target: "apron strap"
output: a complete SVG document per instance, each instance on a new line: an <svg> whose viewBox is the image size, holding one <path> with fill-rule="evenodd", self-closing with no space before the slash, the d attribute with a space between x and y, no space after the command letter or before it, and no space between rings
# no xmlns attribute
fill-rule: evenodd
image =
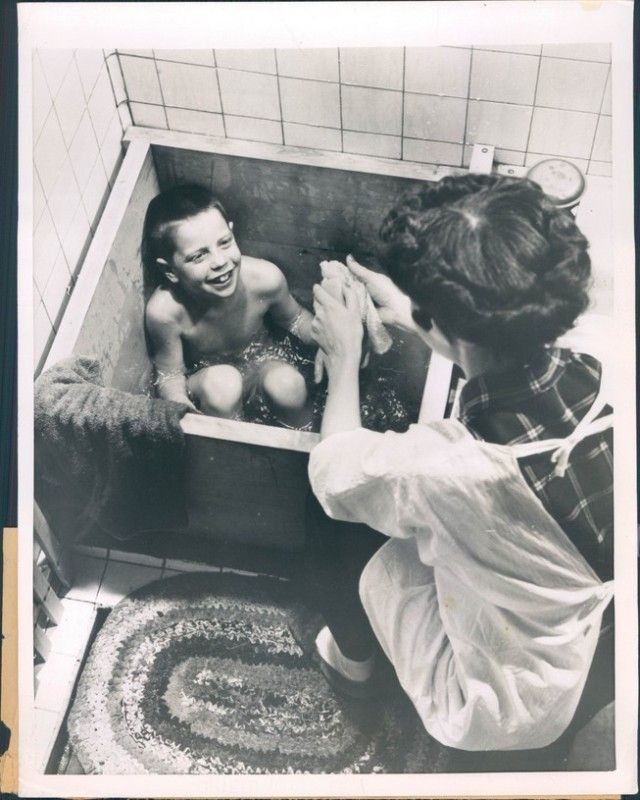
<svg viewBox="0 0 640 800"><path fill-rule="evenodd" d="M564 477L571 453L578 443L589 436L605 431L613 426L613 413L597 418L607 403L608 387L605 383L605 367L603 363L599 390L592 405L571 434L565 438L548 439L512 446L511 449L517 459L552 451L551 460L555 465L555 474L559 477Z"/></svg>

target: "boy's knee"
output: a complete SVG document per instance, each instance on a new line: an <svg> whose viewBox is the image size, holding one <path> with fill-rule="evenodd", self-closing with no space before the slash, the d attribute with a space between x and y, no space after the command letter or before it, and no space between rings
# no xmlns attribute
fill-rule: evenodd
<svg viewBox="0 0 640 800"><path fill-rule="evenodd" d="M303 376L293 367L287 364L272 366L263 377L263 388L269 399L279 407L293 410L302 408L307 400L307 390Z"/></svg>
<svg viewBox="0 0 640 800"><path fill-rule="evenodd" d="M197 394L201 410L206 413L224 416L232 415L238 408L241 402L243 382L241 374L236 368L229 365L219 365L206 368L200 378Z"/></svg>

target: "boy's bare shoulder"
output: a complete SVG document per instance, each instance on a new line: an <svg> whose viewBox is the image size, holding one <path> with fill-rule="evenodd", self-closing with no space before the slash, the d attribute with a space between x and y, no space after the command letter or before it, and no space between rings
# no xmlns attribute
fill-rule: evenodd
<svg viewBox="0 0 640 800"><path fill-rule="evenodd" d="M258 296L271 296L281 291L282 287L286 285L286 280L281 270L274 264L266 260L242 255L243 280L247 288Z"/></svg>
<svg viewBox="0 0 640 800"><path fill-rule="evenodd" d="M184 317L185 311L184 307L174 296L170 289L162 286L156 288L147 303L145 310L145 317L147 324L158 328L179 327Z"/></svg>

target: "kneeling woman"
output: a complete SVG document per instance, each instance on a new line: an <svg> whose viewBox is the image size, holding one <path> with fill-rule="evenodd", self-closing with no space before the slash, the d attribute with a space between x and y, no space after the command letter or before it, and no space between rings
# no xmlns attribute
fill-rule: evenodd
<svg viewBox="0 0 640 800"><path fill-rule="evenodd" d="M434 183L392 209L381 230L389 279L349 261L351 272L366 283L385 321L416 332L434 350L460 365L467 380L461 395L459 419L412 426L406 433L376 433L360 428L358 382L362 329L352 289L347 282L342 303L320 286L315 287L315 335L326 356L330 384L319 445L312 451L309 468L313 490L327 514L338 520L369 525L320 530L318 573L326 625L316 642L326 676L354 694L366 694L375 665L376 640L381 645L429 733L444 744L467 750L539 749L556 740L569 725L580 700L598 640L603 612L612 597L612 432L599 361L554 345L587 307L590 266L587 243L570 214L553 207L538 186L526 180L470 175Z"/></svg>

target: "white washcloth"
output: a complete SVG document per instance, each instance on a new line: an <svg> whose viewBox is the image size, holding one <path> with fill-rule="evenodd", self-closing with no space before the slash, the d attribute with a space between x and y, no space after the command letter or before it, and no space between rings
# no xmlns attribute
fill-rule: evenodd
<svg viewBox="0 0 640 800"><path fill-rule="evenodd" d="M376 354L383 354L389 350L393 341L391 336L385 327L364 283L357 278L344 264L338 261L324 261L320 264L323 277L322 286L331 294L338 299L342 299L342 289L344 282L347 278L351 279L356 290L362 321L372 349ZM319 349L316 354L315 373L317 381L321 378L324 370L324 353ZM365 357L362 366L366 366L369 358Z"/></svg>

